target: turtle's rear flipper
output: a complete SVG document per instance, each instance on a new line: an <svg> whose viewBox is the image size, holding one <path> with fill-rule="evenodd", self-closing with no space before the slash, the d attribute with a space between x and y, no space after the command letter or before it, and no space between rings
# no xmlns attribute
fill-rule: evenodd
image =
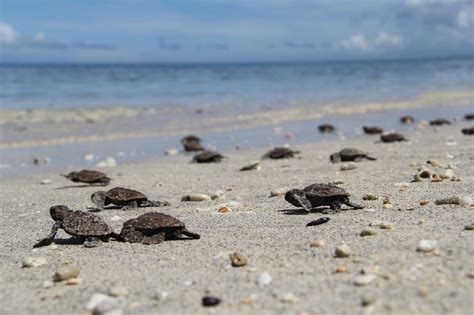
<svg viewBox="0 0 474 315"><path fill-rule="evenodd" d="M376 161L374 160L378 160L376 158L369 156L365 157L369 160Z"/></svg>
<svg viewBox="0 0 474 315"><path fill-rule="evenodd" d="M51 231L49 235L47 237L40 240L32 247L35 248L50 245L53 241L56 234L60 226L60 224L56 222L53 226Z"/></svg>
<svg viewBox="0 0 474 315"><path fill-rule="evenodd" d="M200 235L196 233L191 232L186 229L184 229L180 232L183 234L193 239L200 239Z"/></svg>
<svg viewBox="0 0 474 315"><path fill-rule="evenodd" d="M344 204L355 209L364 209L364 206L359 205L355 204L354 204L348 199L347 199L343 201Z"/></svg>

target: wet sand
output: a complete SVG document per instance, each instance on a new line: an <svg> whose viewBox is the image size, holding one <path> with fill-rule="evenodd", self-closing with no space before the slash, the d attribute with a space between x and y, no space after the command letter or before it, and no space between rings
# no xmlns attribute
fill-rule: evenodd
<svg viewBox="0 0 474 315"><path fill-rule="evenodd" d="M455 205L434 205L435 199L443 197L472 195L474 191L474 137L461 135L460 128L472 125L462 120L451 126L416 128L405 135L412 141L392 144L376 143L377 136L362 136L347 140L336 140L293 146L301 152L300 158L279 161L263 160L259 171L238 172L240 167L261 157L269 148L230 150L222 152L230 158L218 164L200 165L190 163L191 155L170 156L146 162L124 164L104 170L114 179L110 187L123 186L143 191L152 199L169 200L173 206L129 211L109 210L99 213L118 231L125 220L152 210L167 212L185 222L189 230L201 234L201 240L174 241L148 246L111 241L98 248L87 249L79 245L59 244L33 250L34 242L48 233L52 225L48 210L51 205L64 204L83 211L91 204L89 197L98 187L63 188L72 184L55 172L10 178L0 183L1 217L0 313L8 314L87 314L86 305L94 293L107 293L113 286L124 286L131 292L120 300L124 314L470 314L474 306L474 231L464 229L465 225L474 223L474 209ZM336 180L344 183L340 185L352 194L353 201L364 205L367 209L326 214L314 213L303 215L281 197L268 197L273 189L301 188L316 182L331 182ZM431 159L456 167L453 171L461 180L430 183L410 183L417 168ZM329 154L345 147L354 147L368 151L379 160L359 162L357 170L339 171L340 165L329 163ZM82 283L77 285L58 283L48 289L41 286L65 263L79 268ZM180 202L182 195L189 193L213 194L217 190L224 190L226 199L207 202ZM394 229L375 228L377 235L361 237L359 233L377 219L394 224ZM21 261L29 256L47 258L47 265L35 268L21 268ZM235 250L248 257L249 265L239 268L231 267L229 256ZM438 240L437 249L429 253L416 252L417 246L421 239ZM222 303L213 309L200 306L203 295L214 295L222 298ZM352 255L347 258L334 258L334 248L343 242L351 247ZM353 284L362 271L375 276L375 281L363 287ZM272 282L263 288L255 282L262 272L269 272ZM306 227L307 222L327 215L332 219L324 225ZM231 202L232 213L217 213L218 206ZM315 240L326 240L325 248L309 247ZM391 194L392 208L384 208L382 199ZM162 302L154 297L161 291L168 292L168 299ZM369 192L381 198L373 201L361 200ZM61 231L57 236L62 244L69 236ZM42 179L51 179L51 185L39 185ZM368 306L361 306L363 299L370 302ZM420 205L421 200L429 201L428 205ZM118 215L122 220L112 221Z"/></svg>

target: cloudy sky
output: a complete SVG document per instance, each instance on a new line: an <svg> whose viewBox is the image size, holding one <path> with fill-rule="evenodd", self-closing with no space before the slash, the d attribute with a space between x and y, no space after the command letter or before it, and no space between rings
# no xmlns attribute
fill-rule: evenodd
<svg viewBox="0 0 474 315"><path fill-rule="evenodd" d="M0 0L0 56L2 62L179 62L320 60L459 56L474 55L474 0L461 1L409 0Z"/></svg>

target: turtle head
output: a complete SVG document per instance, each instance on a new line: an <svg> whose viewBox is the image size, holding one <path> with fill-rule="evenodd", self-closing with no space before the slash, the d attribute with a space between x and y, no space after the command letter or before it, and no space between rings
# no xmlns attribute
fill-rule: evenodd
<svg viewBox="0 0 474 315"><path fill-rule="evenodd" d="M71 211L67 206L63 205L55 205L57 206L52 206L50 209L50 214L54 221L59 221L63 220L64 216L66 212Z"/></svg>
<svg viewBox="0 0 474 315"><path fill-rule="evenodd" d="M97 191L91 195L91 199L94 204L99 208L97 209L104 209L105 205L106 193L105 191Z"/></svg>
<svg viewBox="0 0 474 315"><path fill-rule="evenodd" d="M306 199L306 195L304 191L299 189L292 189L285 194L285 200L291 204L297 207L303 207L305 210L310 211L311 209L311 204L307 198Z"/></svg>
<svg viewBox="0 0 474 315"><path fill-rule="evenodd" d="M78 173L79 172L71 172L68 174L60 174L66 178L70 179L76 177Z"/></svg>
<svg viewBox="0 0 474 315"><path fill-rule="evenodd" d="M330 161L333 163L337 163L341 161L341 156L339 152L335 153L334 153L330 155Z"/></svg>

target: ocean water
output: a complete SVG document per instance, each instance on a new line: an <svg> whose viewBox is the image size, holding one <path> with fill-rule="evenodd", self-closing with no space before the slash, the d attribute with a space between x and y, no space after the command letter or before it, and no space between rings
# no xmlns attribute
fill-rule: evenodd
<svg viewBox="0 0 474 315"><path fill-rule="evenodd" d="M375 101L394 101L408 99L424 92L462 90L472 90L474 86L474 58L448 58L450 59L348 62L282 63L217 64L98 64L12 65L0 64L0 105L2 109L22 109L37 108L60 109L105 106L128 106L139 107L168 106L230 108L242 111L251 111L257 108L267 107L278 108L290 106L322 104L329 102L343 104L356 102L361 103Z"/></svg>

